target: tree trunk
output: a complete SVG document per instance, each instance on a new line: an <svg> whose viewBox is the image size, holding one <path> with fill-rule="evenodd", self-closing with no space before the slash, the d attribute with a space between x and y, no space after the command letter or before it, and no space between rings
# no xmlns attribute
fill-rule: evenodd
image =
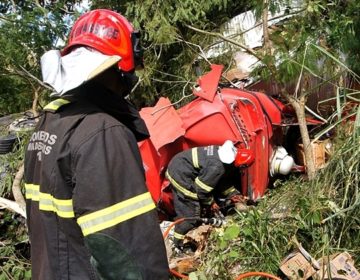
<svg viewBox="0 0 360 280"><path fill-rule="evenodd" d="M305 96L301 96L298 100L292 97L288 98L290 103L294 109L297 117L303 146L305 159L305 164L306 170L308 177L310 180L314 178L316 174L316 170L314 160L311 144L310 138L306 122L305 108L306 98Z"/></svg>
<svg viewBox="0 0 360 280"><path fill-rule="evenodd" d="M269 5L268 0L264 0L263 3L263 11L262 15L263 23L263 29L264 47L264 51L265 55L271 55L272 53L270 39L269 35L268 22L268 7Z"/></svg>

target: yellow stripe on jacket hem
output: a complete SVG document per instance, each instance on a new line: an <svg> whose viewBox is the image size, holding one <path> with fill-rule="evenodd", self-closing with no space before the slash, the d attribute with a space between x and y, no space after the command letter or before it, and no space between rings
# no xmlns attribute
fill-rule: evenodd
<svg viewBox="0 0 360 280"><path fill-rule="evenodd" d="M60 199L54 198L51 194L40 192L40 186L33 184L25 184L25 191L26 191L25 195L26 199L39 202L39 210L45 211L54 212L60 217L67 218L71 218L75 217L73 209L73 204L72 199Z"/></svg>

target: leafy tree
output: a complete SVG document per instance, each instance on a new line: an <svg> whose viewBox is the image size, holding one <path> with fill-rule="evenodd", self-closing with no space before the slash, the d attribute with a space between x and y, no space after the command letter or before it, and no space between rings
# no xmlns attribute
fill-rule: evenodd
<svg viewBox="0 0 360 280"><path fill-rule="evenodd" d="M142 77L144 82L141 91L147 103L156 101L158 96L165 95L177 100L188 89L189 81L194 81L193 63L200 58L203 66L207 63L221 63L227 66L231 65L231 51L242 50L256 57L261 62L252 75L279 84L279 94L293 106L297 115L302 139L304 146L307 169L310 179L316 175L314 161L310 146L310 139L305 119L305 110L309 95L318 91L319 85L314 87L310 81L316 77L320 85L327 83L337 88L344 88L343 79L344 71L350 70L342 63L344 54L349 64L356 67L356 63L351 63L357 55L359 26L358 3L351 1L334 0L330 1L321 0L315 1L310 0L300 1L279 0L275 1L261 0L246 1L241 3L233 1L197 1L193 0L183 1L130 1L120 2L108 0L106 1L93 1L93 7L110 7L123 13L144 33L146 52L146 69ZM234 39L222 35L226 28L226 21L236 15L249 9L253 10L263 28L263 48L254 51L242 44L241 39ZM222 55L208 58L204 52L219 41L226 42ZM268 22L275 13L281 11L281 7L287 7L282 14L284 20L273 29L268 28ZM295 90L289 91L289 84L295 85ZM292 16L285 20L288 15Z"/></svg>
<svg viewBox="0 0 360 280"><path fill-rule="evenodd" d="M259 59L260 65L252 75L274 81L280 85L279 92L294 108L300 123L300 130L304 146L309 178L315 175L314 162L310 148L310 139L305 121L305 107L309 96L317 90L309 82L314 76L324 83L330 81L335 87L344 89L343 73L350 70L340 61L346 60L355 70L359 71L357 46L359 45L359 2L355 1L331 0L313 0L295 1L284 0L270 1L266 0L238 1L217 0L211 1L190 0L182 1L135 1L93 0L91 8L107 8L116 10L126 15L143 33L147 67L141 76L141 85L135 93L133 100L140 106L153 104L159 96L168 96L175 101L190 90L189 84L195 80L194 63L199 60L204 69L208 63L222 63L229 67L232 63L231 51L243 50ZM39 79L39 59L45 50L63 46L74 13L74 7L78 1L25 1L0 2L0 27L2 48L0 52L1 114L27 109L31 102L30 94L34 94L35 102L44 89ZM222 35L227 28L226 21L244 11L251 9L254 11L263 27L263 48L256 50L249 49L239 40ZM279 11L284 6L289 8L284 11L283 17L292 14L272 31L268 27L269 15ZM211 57L205 52L218 42L225 42L222 54ZM287 84L296 84L295 92L289 92ZM352 72L353 77L358 78L356 73Z"/></svg>
<svg viewBox="0 0 360 280"><path fill-rule="evenodd" d="M0 115L27 110L31 106L33 98L44 92L45 89L39 79L40 75L39 60L44 51L61 45L65 38L65 34L69 28L68 24L75 13L74 10L75 4L80 1L32 1L24 0L22 1L0 1L0 43L2 47L0 51Z"/></svg>
<svg viewBox="0 0 360 280"><path fill-rule="evenodd" d="M190 86L195 79L194 63L198 62L203 69L207 71L209 63L221 63L228 67L232 65L232 52L242 50L258 58L260 62L259 67L253 72L253 76L275 82L280 85L280 95L293 105L302 124L302 131L305 147L309 146L310 140L305 122L305 107L308 97L318 90L309 82L314 76L321 84L330 83L344 94L350 91L344 85L344 73L349 72L356 80L360 72L359 56L360 30L360 1L332 0L306 0L300 1L278 0L271 1L265 0L240 1L218 0L188 0L180 1L162 0L126 0L122 1L110 0L92 0L91 8L105 8L119 11L132 21L136 27L142 31L145 50L145 69L141 75L141 84L136 90L133 98L138 106L151 105L161 96L167 96L175 101L190 90ZM47 90L41 82L39 63L41 55L47 50L54 48L60 48L64 45L72 22L79 14L76 9L81 0L22 0L0 1L0 111L0 115L27 110L39 96L46 99ZM258 18L258 23L263 25L264 35L263 48L254 50L246 47L241 39L241 34L224 35L227 30L226 21L247 10L253 10ZM283 13L283 19L280 24L268 28L267 23L281 7L287 7ZM209 57L208 52L215 44L223 43L223 54ZM224 240L237 232L237 227L225 233ZM251 230L257 220L250 217L247 221ZM295 84L295 91L289 91L288 84ZM267 220L263 230L257 233L266 233ZM226 256L232 261L234 252ZM315 173L310 170L310 178ZM342 179L340 171L337 176ZM285 19L289 15L293 16Z"/></svg>
<svg viewBox="0 0 360 280"><path fill-rule="evenodd" d="M270 34L267 28L263 33L269 35L264 37L265 55L262 60L263 65L258 69L261 76L273 79L281 86L280 93L294 108L299 122L301 136L304 147L308 175L310 179L316 175L313 156L310 147L310 141L305 118L305 106L310 95L316 93L321 85L327 83L337 89L345 89L344 78L345 73L349 72L356 80L360 77L343 63L351 64L349 59L343 59L344 55L351 59L355 55L351 53L351 47L359 43L359 39L354 36L357 32L359 17L355 11L359 8L359 3L333 0L334 1L301 1L301 7L293 17L285 22L274 32ZM295 92L288 92L288 83L296 83ZM265 11L270 8L266 0L259 6ZM319 84L314 86L310 83L315 77ZM348 44L349 40L355 44Z"/></svg>
<svg viewBox="0 0 360 280"><path fill-rule="evenodd" d="M125 15L136 27L142 31L143 43L145 50L145 68L141 75L142 83L132 99L140 106L153 104L161 96L168 96L174 100L179 98L184 90L189 91L188 84L196 79L193 65L195 61L204 56L202 50L214 43L214 39L190 29L189 26L196 26L203 29L222 31L226 21L250 8L248 1L230 1L224 0L206 1L196 0L174 1L170 0L160 1L146 0L128 1L115 1L111 0L99 1L94 0L92 8L111 8Z"/></svg>

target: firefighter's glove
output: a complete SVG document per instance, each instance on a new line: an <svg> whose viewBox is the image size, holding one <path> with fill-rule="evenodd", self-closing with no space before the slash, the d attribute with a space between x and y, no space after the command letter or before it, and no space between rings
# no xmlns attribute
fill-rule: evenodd
<svg viewBox="0 0 360 280"><path fill-rule="evenodd" d="M211 204L211 205L203 207L201 213L202 211L201 216L204 217L208 217L206 218L214 217L216 213L220 212L220 208L215 202Z"/></svg>
<svg viewBox="0 0 360 280"><path fill-rule="evenodd" d="M201 217L211 217L211 210L210 206L206 206L208 207L203 207L201 210Z"/></svg>
<svg viewBox="0 0 360 280"><path fill-rule="evenodd" d="M230 199L231 203L235 204L236 203L243 202L244 200L241 195L234 195L230 197Z"/></svg>
<svg viewBox="0 0 360 280"><path fill-rule="evenodd" d="M219 215L220 211L220 209L219 205L215 202L213 202L210 207L211 213L212 216L216 216Z"/></svg>
<svg viewBox="0 0 360 280"><path fill-rule="evenodd" d="M219 205L215 202L213 202L210 207L211 211L214 213L221 211L220 210L220 209Z"/></svg>

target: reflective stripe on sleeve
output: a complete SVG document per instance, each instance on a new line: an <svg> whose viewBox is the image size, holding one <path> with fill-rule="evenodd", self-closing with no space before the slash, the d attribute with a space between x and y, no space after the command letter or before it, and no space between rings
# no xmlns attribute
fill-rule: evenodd
<svg viewBox="0 0 360 280"><path fill-rule="evenodd" d="M193 148L192 151L192 156L193 166L198 169L199 167L198 156L198 152L197 148Z"/></svg>
<svg viewBox="0 0 360 280"><path fill-rule="evenodd" d="M44 110L52 110L56 111L58 109L63 105L70 103L70 101L69 100L61 99L57 99L53 101L48 104L44 107Z"/></svg>
<svg viewBox="0 0 360 280"><path fill-rule="evenodd" d="M227 189L222 192L222 195L226 196L233 192L234 192L237 190L233 187L231 187Z"/></svg>
<svg viewBox="0 0 360 280"><path fill-rule="evenodd" d="M55 198L50 194L39 191L40 187L39 185L29 184L25 184L26 193L25 197L30 200L39 202L39 209L43 211L47 211L56 213L59 217L66 218L71 218L75 217L73 207L72 199L59 199Z"/></svg>
<svg viewBox="0 0 360 280"><path fill-rule="evenodd" d="M153 201L149 192L145 193L137 196L92 213L79 217L77 221L82 230L84 236L91 234L116 225L120 223L150 211L156 207Z"/></svg>
<svg viewBox="0 0 360 280"><path fill-rule="evenodd" d="M207 192L210 192L214 189L208 185L204 183L197 177L195 180L196 185L198 186Z"/></svg>
<svg viewBox="0 0 360 280"><path fill-rule="evenodd" d="M181 186L172 178L168 172L167 170L166 172L166 176L167 178L175 188L186 196L191 198L195 200L198 200L198 198L197 194L190 191Z"/></svg>

